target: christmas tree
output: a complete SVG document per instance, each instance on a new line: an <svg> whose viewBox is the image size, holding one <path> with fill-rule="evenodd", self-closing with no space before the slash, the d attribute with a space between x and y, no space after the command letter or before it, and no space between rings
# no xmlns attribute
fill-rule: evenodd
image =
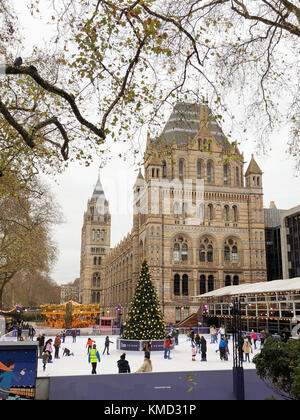
<svg viewBox="0 0 300 420"><path fill-rule="evenodd" d="M166 328L160 308L160 305L155 288L151 280L151 276L149 269L148 263L145 259L142 264L140 277L131 304L123 335L123 339L142 340L157 340L164 339L166 335Z"/></svg>

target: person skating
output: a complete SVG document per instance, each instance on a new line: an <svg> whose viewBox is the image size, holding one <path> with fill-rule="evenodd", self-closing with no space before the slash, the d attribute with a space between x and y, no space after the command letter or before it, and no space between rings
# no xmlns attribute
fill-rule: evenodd
<svg viewBox="0 0 300 420"><path fill-rule="evenodd" d="M168 335L166 339L165 338L164 347L164 359L171 359L170 355L171 339Z"/></svg>
<svg viewBox="0 0 300 420"><path fill-rule="evenodd" d="M45 334L44 334L37 336L37 340L39 344L39 358L42 358L43 354L43 350L45 346Z"/></svg>
<svg viewBox="0 0 300 420"><path fill-rule="evenodd" d="M77 334L76 330L72 330L71 335L73 339L73 343L76 343Z"/></svg>
<svg viewBox="0 0 300 420"><path fill-rule="evenodd" d="M118 370L119 368L119 373L130 373L130 367L128 361L124 358L126 358L126 354L124 353L120 356L120 360L117 362Z"/></svg>
<svg viewBox="0 0 300 420"><path fill-rule="evenodd" d="M109 340L109 336L106 336L105 343L104 351L103 352L103 356L106 350L107 351L107 355L110 355L109 351L109 347L110 343L114 343L113 342Z"/></svg>
<svg viewBox="0 0 300 420"><path fill-rule="evenodd" d="M194 342L192 342L192 361L196 361L196 346Z"/></svg>
<svg viewBox="0 0 300 420"><path fill-rule="evenodd" d="M207 343L204 337L202 336L201 335L200 343L201 357L201 361L207 361L207 355L206 357L207 351Z"/></svg>
<svg viewBox="0 0 300 420"><path fill-rule="evenodd" d="M145 355L143 364L142 365L136 372L137 373L145 373L152 372L153 366L152 368L152 363L150 359L150 354L148 355L149 354Z"/></svg>
<svg viewBox="0 0 300 420"><path fill-rule="evenodd" d="M227 344L223 338L221 338L221 340L219 344L220 358L220 359L225 361L226 359L226 352Z"/></svg>
<svg viewBox="0 0 300 420"><path fill-rule="evenodd" d="M97 368L97 363L100 362L100 356L98 351L96 347L96 345L95 343L89 353L88 358L88 362L91 363L92 367L92 374L97 374L96 370Z"/></svg>
<svg viewBox="0 0 300 420"><path fill-rule="evenodd" d="M71 354L71 351L67 348L62 348L63 352L63 356L69 356L67 357L71 356L75 356L74 355L73 351Z"/></svg>
<svg viewBox="0 0 300 420"><path fill-rule="evenodd" d="M32 342L36 333L35 329L32 327L30 327L29 330L28 334L31 340Z"/></svg>
<svg viewBox="0 0 300 420"><path fill-rule="evenodd" d="M90 338L88 338L88 340L86 344L87 351L87 355L89 353L92 348L93 344L95 344L95 341Z"/></svg>
<svg viewBox="0 0 300 420"><path fill-rule="evenodd" d="M260 334L260 348L262 349L264 347L266 336L266 334L264 330L262 330Z"/></svg>
<svg viewBox="0 0 300 420"><path fill-rule="evenodd" d="M49 358L48 363L53 363L52 356L53 349L52 345L52 341L54 340L50 339L46 341L45 345L44 352L48 352L49 354Z"/></svg>
<svg viewBox="0 0 300 420"><path fill-rule="evenodd" d="M248 338L246 338L243 345L243 352L245 356L244 361L247 362L247 359L249 363L251 363L250 358L250 354L252 350L251 342L250 342Z"/></svg>
<svg viewBox="0 0 300 420"><path fill-rule="evenodd" d="M257 348L256 343L258 339L257 335L254 331L253 329L251 335L251 340L253 340L254 350L258 349Z"/></svg>
<svg viewBox="0 0 300 420"><path fill-rule="evenodd" d="M60 334L57 334L54 342L55 354L55 359L59 359L59 350L61 343L61 341Z"/></svg>
<svg viewBox="0 0 300 420"><path fill-rule="evenodd" d="M43 367L43 371L47 370L46 369L46 366L49 361L50 353L49 351L45 351L43 354L42 359Z"/></svg>
<svg viewBox="0 0 300 420"><path fill-rule="evenodd" d="M152 342L150 341L148 341L145 345L143 350L145 353L145 357L148 356L149 356L150 359L151 348L152 346Z"/></svg>
<svg viewBox="0 0 300 420"><path fill-rule="evenodd" d="M200 340L201 342L200 337L198 333L195 338L196 352L198 351L199 355L200 353Z"/></svg>

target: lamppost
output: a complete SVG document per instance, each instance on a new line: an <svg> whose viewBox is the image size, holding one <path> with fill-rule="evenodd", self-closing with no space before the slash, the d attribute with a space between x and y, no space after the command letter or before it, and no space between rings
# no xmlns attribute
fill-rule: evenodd
<svg viewBox="0 0 300 420"><path fill-rule="evenodd" d="M232 313L233 351L233 390L237 400L245 400L244 374L243 363L242 337L241 311L240 301L239 298L235 298L230 305Z"/></svg>

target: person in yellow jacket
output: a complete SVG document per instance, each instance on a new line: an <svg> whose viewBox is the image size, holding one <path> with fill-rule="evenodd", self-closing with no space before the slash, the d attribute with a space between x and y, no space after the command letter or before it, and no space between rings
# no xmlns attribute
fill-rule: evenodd
<svg viewBox="0 0 300 420"><path fill-rule="evenodd" d="M152 363L150 359L150 355L146 354L145 355L144 361L142 365L136 372L137 373L143 373L152 372Z"/></svg>
<svg viewBox="0 0 300 420"><path fill-rule="evenodd" d="M94 344L91 350L90 349L88 360L90 364L91 362L92 368L92 374L97 374L96 370L97 366L97 363L100 362L100 356L95 344Z"/></svg>

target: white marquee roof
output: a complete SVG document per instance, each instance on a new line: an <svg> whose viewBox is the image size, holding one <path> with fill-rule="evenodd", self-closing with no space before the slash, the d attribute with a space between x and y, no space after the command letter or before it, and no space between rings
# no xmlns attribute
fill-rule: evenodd
<svg viewBox="0 0 300 420"><path fill-rule="evenodd" d="M285 292L296 291L300 291L300 278L295 278L293 279L277 280L266 282L261 282L249 284L244 284L237 286L230 286L226 287L201 295L194 297L200 299L212 297L233 296L251 294Z"/></svg>

